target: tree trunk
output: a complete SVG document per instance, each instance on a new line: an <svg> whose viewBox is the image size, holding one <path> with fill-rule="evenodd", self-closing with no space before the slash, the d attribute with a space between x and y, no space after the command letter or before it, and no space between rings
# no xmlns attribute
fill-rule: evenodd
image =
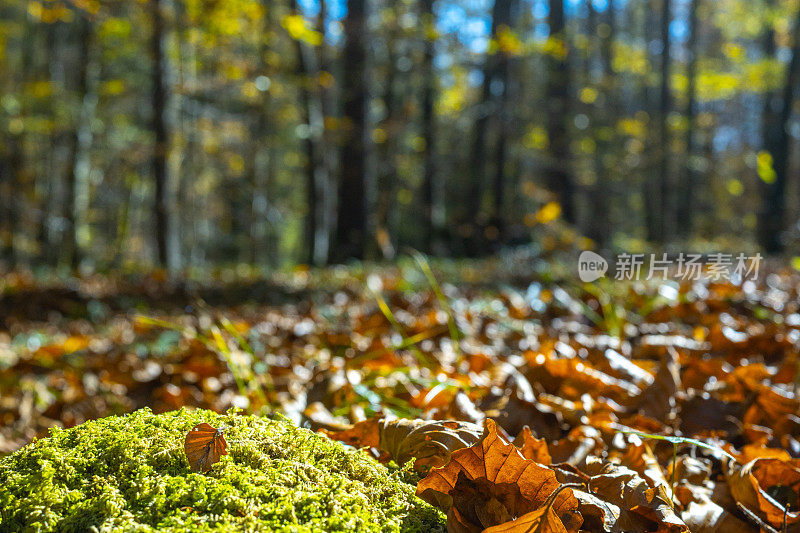
<svg viewBox="0 0 800 533"><path fill-rule="evenodd" d="M19 141L16 137L9 134L9 138L4 151L0 153L0 261L4 266L13 267L15 263L15 247L14 242L16 230L15 221L18 215L15 204L19 193L19 171L22 164L21 150L19 145Z"/></svg>
<svg viewBox="0 0 800 533"><path fill-rule="evenodd" d="M436 80L433 63L435 48L435 21L433 9L433 0L421 0L421 10L422 28L424 40L424 52L421 73L423 82L422 107L422 127L425 144L423 155L423 193L424 227L423 231L424 249L427 253L433 253L436 246L442 226L437 199L437 189L435 161L435 130L434 103L436 91Z"/></svg>
<svg viewBox="0 0 800 533"><path fill-rule="evenodd" d="M397 152L398 122L399 101L395 88L397 71L396 67L397 59L395 52L396 41L399 27L397 20L397 13L393 13L391 21L384 26L384 32L387 50L387 71L384 82L384 89L382 98L386 112L381 124L385 137L376 149L379 155L378 175L377 180L378 194L375 217L377 242L375 243L384 259L391 259L396 252L390 238L392 234L391 214L394 202L398 180L395 156ZM425 67L423 62L422 68L422 77L426 75L424 71Z"/></svg>
<svg viewBox="0 0 800 533"><path fill-rule="evenodd" d="M315 264L315 245L318 228L318 218L319 214L317 173L318 163L317 149L314 132L316 124L312 117L312 103L311 84L316 82L317 74L310 64L310 57L306 47L300 39L295 39L296 55L296 76L299 87L301 116L308 128L307 134L302 143L305 153L304 173L305 177L306 206L307 210L304 227L304 240L303 261L309 264ZM291 0L290 5L292 15L301 17L297 0Z"/></svg>
<svg viewBox="0 0 800 533"><path fill-rule="evenodd" d="M350 258L363 259L366 242L366 116L367 93L366 84L366 0L348 0L348 9L343 25L346 42L344 50L343 108L345 127L344 144L341 151L339 193L338 191L337 244L331 255L335 262L342 262Z"/></svg>
<svg viewBox="0 0 800 533"><path fill-rule="evenodd" d="M497 100L492 93L492 84L496 82L501 83L505 93L507 82L507 62L502 58L505 54L498 51L487 55L484 67L481 99L478 109L478 115L475 122L473 144L470 156L470 170L471 178L465 205L464 221L469 233L465 238L467 255L475 256L486 249L483 245L487 236L481 229L485 222L481 211L485 190L488 132L489 128L497 121L498 131L496 150L494 155L495 171L493 178L493 189L495 204L492 210L492 218L497 215L497 202L502 203L505 153L504 127L497 119L504 96ZM493 7L491 31L492 39L497 40L500 29L509 27L512 0L496 0ZM498 237L489 232L488 236Z"/></svg>
<svg viewBox="0 0 800 533"><path fill-rule="evenodd" d="M80 15L77 22L78 26L78 55L76 59L77 71L76 95L79 102L79 110L69 137L68 147L69 153L64 184L65 199L63 210L66 227L62 245L62 261L72 269L76 269L81 259L81 253L77 236L78 222L77 187L78 183L81 121L85 119L83 109L88 90L88 69L91 34L91 22L84 16Z"/></svg>
<svg viewBox="0 0 800 533"><path fill-rule="evenodd" d="M659 110L658 118L659 122L659 143L658 152L660 156L659 167L659 199L658 206L660 223L657 228L656 242L663 242L669 239L672 229L671 204L672 206L670 175L670 161L671 151L668 119L671 106L670 73L671 63L671 46L670 29L672 0L663 0L661 18L661 39L662 43Z"/></svg>
<svg viewBox="0 0 800 533"><path fill-rule="evenodd" d="M595 173L595 184L592 190L590 206L590 223L586 234L601 247L607 245L611 237L610 197L613 152L614 141L613 136L615 122L619 114L617 79L613 67L613 47L616 29L614 0L608 0L606 11L606 20L607 30L601 32L596 11L591 0L586 0L591 20L590 27L591 35L597 39L601 69L600 90L602 97L601 104L595 107L596 148L594 157Z"/></svg>
<svg viewBox="0 0 800 533"><path fill-rule="evenodd" d="M551 0L548 21L550 37L563 45L563 54L551 53L548 57L548 75L546 91L547 113L547 125L549 144L549 156L550 160L546 174L547 185L556 196L561 206L563 217L569 223L575 223L574 195L575 189L572 173L568 126L571 116L569 106L570 73L569 68L569 47L566 40L564 4L564 0Z"/></svg>
<svg viewBox="0 0 800 533"><path fill-rule="evenodd" d="M646 149L642 156L642 191L646 239L651 242L656 242L660 240L661 220L660 215L662 211L656 177L657 170L656 166L660 161L661 140L651 126L646 133ZM657 4L658 0L648 0L644 16L644 42L649 43L656 39L659 26ZM659 104L653 87L645 80L642 97L648 118L648 125L658 122ZM651 64L655 64L656 58L652 52L649 56Z"/></svg>
<svg viewBox="0 0 800 533"><path fill-rule="evenodd" d="M677 191L680 197L676 207L676 228L679 236L684 239L690 238L692 231L692 220L694 213L694 186L699 177L695 171L693 158L695 145L695 138L696 120L698 112L697 91L698 57L698 11L700 0L692 0L690 5L689 18L689 36L687 44L689 55L689 62L687 68L687 91L688 97L686 113L687 125L685 154L682 181Z"/></svg>
<svg viewBox="0 0 800 533"><path fill-rule="evenodd" d="M495 247L503 243L505 236L505 204L506 170L510 116L508 112L509 86L511 82L510 73L511 54L509 50L501 49L496 52L497 70L496 80L500 88L500 92L497 96L495 120L497 127L497 137L494 158L495 169L493 180L493 212L489 237ZM514 8L514 0L496 1L494 18L498 25L498 31L511 31L511 15Z"/></svg>
<svg viewBox="0 0 800 533"><path fill-rule="evenodd" d="M792 113L792 106L795 99L798 80L800 76L800 11L798 11L792 34L794 38L790 61L787 68L786 79L783 89L766 95L763 123L763 135L764 149L772 155L773 179L766 179L762 176L762 196L758 230L759 242L767 253L774 254L784 252L785 246L782 234L785 230L786 196L787 179L790 168L790 154L789 149L791 140L788 128ZM775 52L774 37L771 31L765 36L766 51L769 56L774 56Z"/></svg>
<svg viewBox="0 0 800 533"><path fill-rule="evenodd" d="M333 80L329 65L326 23L327 8L325 0L319 0L319 10L317 22L317 29L322 36L322 42L316 49L317 62L320 75L319 100L319 110L321 115L320 162L322 173L322 179L318 182L320 203L318 225L318 232L316 240L315 264L323 264L327 262L330 254L333 226L335 218L335 197L336 185L334 180L337 156L328 119L333 117L333 96L332 92Z"/></svg>
<svg viewBox="0 0 800 533"><path fill-rule="evenodd" d="M168 264L168 217L167 194L167 169L168 135L165 115L166 101L165 64L162 43L164 32L164 23L161 8L161 0L150 0L152 23L151 46L152 65L151 69L152 83L152 129L154 136L154 152L152 162L153 176L155 188L154 205L156 256L159 267L166 268Z"/></svg>

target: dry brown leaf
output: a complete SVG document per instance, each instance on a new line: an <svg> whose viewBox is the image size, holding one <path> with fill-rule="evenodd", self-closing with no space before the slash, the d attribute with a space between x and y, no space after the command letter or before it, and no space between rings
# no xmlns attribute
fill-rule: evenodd
<svg viewBox="0 0 800 533"><path fill-rule="evenodd" d="M417 496L448 513L448 529L455 531L470 531L475 527L487 528L517 518L542 506L559 485L554 472L550 469L522 456L520 451L501 437L494 421L487 418L482 439L474 445L454 452L448 464L440 468L434 468L417 486ZM583 520L576 511L578 502L568 489L558 494L552 504L554 511L561 519L568 532L576 532Z"/></svg>
<svg viewBox="0 0 800 533"><path fill-rule="evenodd" d="M652 489L644 479L631 469L597 460L588 461L583 473L591 476L588 485L592 493L605 502L613 504L620 509L620 514L614 528L605 531L622 531L634 533L641 533L653 531L677 533L690 531L674 512L669 502L670 497L664 484Z"/></svg>
<svg viewBox="0 0 800 533"><path fill-rule="evenodd" d="M440 421L410 420L403 419L392 421L383 421L380 426L379 448L389 453L398 464L403 464L412 458L416 459L414 468L442 466L448 462L452 453L457 450L473 445L480 439L482 431L480 426L468 422L456 421Z"/></svg>
<svg viewBox="0 0 800 533"><path fill-rule="evenodd" d="M367 447L371 447L378 448L380 443L380 426L383 419L377 418L372 418L355 424L343 430L321 430L322 433L333 439L358 448Z"/></svg>
<svg viewBox="0 0 800 533"><path fill-rule="evenodd" d="M480 426L468 422L454 421L429 421L417 419L389 420L374 418L356 424L342 431L322 431L329 437L356 447L374 447L386 452L400 465L415 458L415 468L426 468L445 465L453 451L470 446L479 440L482 432Z"/></svg>
<svg viewBox="0 0 800 533"><path fill-rule="evenodd" d="M561 520L556 514L551 506L547 505L526 514L515 520L485 529L482 533L568 533Z"/></svg>
<svg viewBox="0 0 800 533"><path fill-rule="evenodd" d="M521 453L526 459L530 459L542 464L548 465L552 462L545 439L538 439L534 437L529 427L525 426L516 438L513 444L519 449Z"/></svg>
<svg viewBox="0 0 800 533"><path fill-rule="evenodd" d="M785 518L787 525L800 523L800 476L800 460L785 461L772 458L758 458L742 466L731 462L727 466L726 476L731 493L736 501L763 518L773 526L780 528ZM790 506L789 512L784 512L787 502Z"/></svg>

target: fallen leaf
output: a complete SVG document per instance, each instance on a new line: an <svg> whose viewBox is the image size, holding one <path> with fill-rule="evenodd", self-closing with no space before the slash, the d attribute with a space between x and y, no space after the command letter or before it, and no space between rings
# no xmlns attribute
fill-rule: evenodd
<svg viewBox="0 0 800 533"><path fill-rule="evenodd" d="M352 427L339 431L322 430L329 437L356 447L374 447L386 452L400 465L414 458L417 469L446 465L452 452L472 445L479 440L482 432L480 426L468 422L454 421L431 421L416 419L408 419L390 420L375 418L354 424Z"/></svg>
<svg viewBox="0 0 800 533"><path fill-rule="evenodd" d="M524 457L519 450L500 436L494 421L487 418L481 440L472 446L454 452L445 467L433 468L417 486L417 496L448 513L448 529L454 531L470 531L476 528L487 528L524 515L541 507L560 485L553 470ZM569 490L562 490L552 503L553 510L561 519L567 531L576 532L583 521L576 512L578 503Z"/></svg>
<svg viewBox="0 0 800 533"><path fill-rule="evenodd" d="M568 533L561 520L553 510L552 506L547 505L524 515L515 520L485 529L482 533Z"/></svg>
<svg viewBox="0 0 800 533"><path fill-rule="evenodd" d="M758 458L742 466L729 461L726 470L726 475L731 493L736 501L763 518L772 525L778 528L782 527L784 519L789 526L800 522L800 473L800 460L785 461L773 458ZM786 509L787 503L790 507L788 513Z"/></svg>
<svg viewBox="0 0 800 533"><path fill-rule="evenodd" d="M196 472L206 472L210 470L213 465L219 461L221 456L227 454L227 445L222 430L213 427L207 423L200 423L187 433L184 444L184 450L191 469Z"/></svg>

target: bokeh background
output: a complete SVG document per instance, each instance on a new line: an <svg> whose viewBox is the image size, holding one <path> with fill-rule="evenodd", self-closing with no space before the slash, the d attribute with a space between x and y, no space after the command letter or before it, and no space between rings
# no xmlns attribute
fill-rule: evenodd
<svg viewBox="0 0 800 533"><path fill-rule="evenodd" d="M800 2L794 0L74 0L0 0L0 256L7 267L44 266L102 271L162 267L185 269L235 265L267 269L300 263L320 265L354 258L387 259L410 248L444 256L482 256L524 242L548 249L566 244L603 250L727 250L793 254L799 246L797 83L800 72Z"/></svg>

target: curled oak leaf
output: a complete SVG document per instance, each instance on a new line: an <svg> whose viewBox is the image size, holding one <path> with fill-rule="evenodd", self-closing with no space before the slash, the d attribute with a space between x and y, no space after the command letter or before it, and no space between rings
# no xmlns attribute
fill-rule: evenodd
<svg viewBox="0 0 800 533"><path fill-rule="evenodd" d="M561 520L553 510L552 506L547 505L528 513L517 519L495 526L490 527L484 530L483 533L567 533L567 530Z"/></svg>
<svg viewBox="0 0 800 533"><path fill-rule="evenodd" d="M519 450L498 434L498 428L493 420L487 418L482 439L472 446L454 452L445 467L432 469L417 485L417 496L448 513L448 531L477 531L518 518L542 506L560 485L553 470L524 457ZM559 492L552 503L553 510L561 519L567 531L576 533L583 519L575 511L578 503L569 490Z"/></svg>
<svg viewBox="0 0 800 533"><path fill-rule="evenodd" d="M767 522L776 527L781 527L785 520L788 525L800 524L800 460L785 461L773 458L758 458L742 466L729 461L726 468L726 475L730 491L736 501L740 504L764 518Z"/></svg>
<svg viewBox="0 0 800 533"><path fill-rule="evenodd" d="M467 422L457 421L428 421L416 419L412 420L401 419L393 421L385 421L380 424L380 433L379 448L389 453L398 464L403 464L412 458L416 459L414 468L443 466L450 460L451 454L455 451L475 444L481 438L481 426Z"/></svg>
<svg viewBox="0 0 800 533"><path fill-rule="evenodd" d="M481 427L471 423L458 421L431 421L416 419L410 420L406 419L392 420L373 418L356 424L342 431L322 431L331 438L358 447L374 447L386 452L399 464L403 464L413 458L416 459L415 468L426 468L445 465L453 451L470 446L478 441L481 435Z"/></svg>
<svg viewBox="0 0 800 533"><path fill-rule="evenodd" d="M623 511L616 505L594 495L577 489L574 494L579 503L578 510L584 518L582 529L586 531L603 531L607 533L622 533L620 517Z"/></svg>
<svg viewBox="0 0 800 533"><path fill-rule="evenodd" d="M688 529L681 519L675 514L669 502L668 490L664 484L652 489L637 472L628 468L596 459L589 459L583 469L583 474L591 476L587 484L591 493L604 502L612 505L619 509L619 516L614 515L614 508L607 505L601 506L604 513L604 531L611 532L642 533L656 532L688 533ZM579 508L580 514L590 515L599 513L588 508L598 503L582 497L577 490L575 495L581 502Z"/></svg>
<svg viewBox="0 0 800 533"><path fill-rule="evenodd" d="M550 465L552 462L545 439L538 439L534 437L530 428L526 425L516 438L513 443L520 451L524 457L545 465Z"/></svg>

